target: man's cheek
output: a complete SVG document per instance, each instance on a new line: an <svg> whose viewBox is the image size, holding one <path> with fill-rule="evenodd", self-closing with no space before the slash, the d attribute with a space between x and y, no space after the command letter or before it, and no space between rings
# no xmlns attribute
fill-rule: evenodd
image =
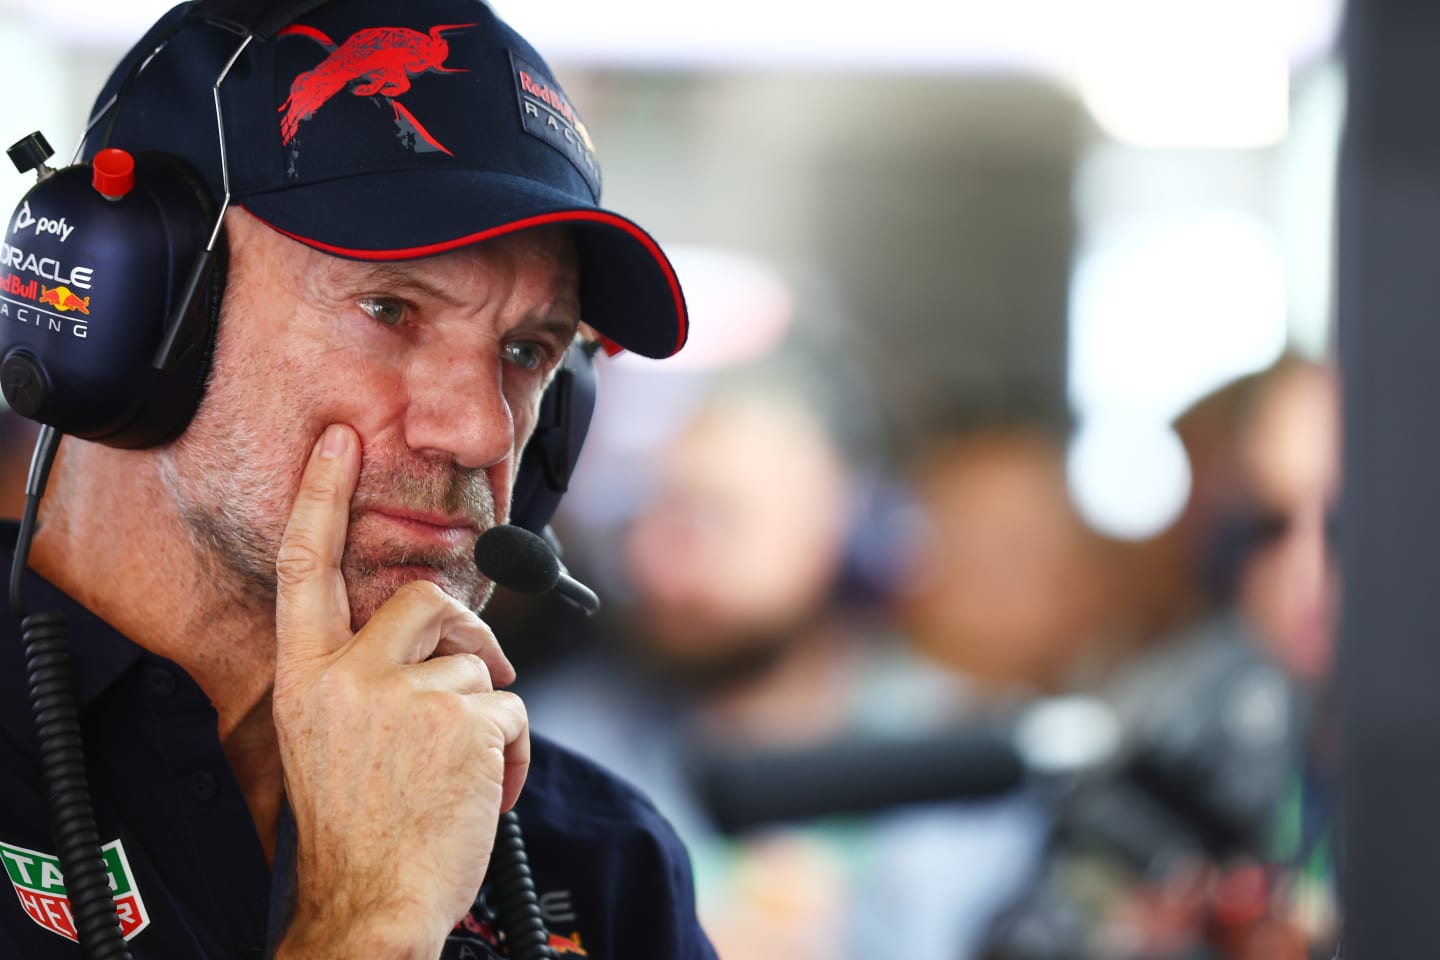
<svg viewBox="0 0 1440 960"><path fill-rule="evenodd" d="M507 402L511 411L517 454L524 446L537 424L541 405L549 380L542 382L538 378L528 383L521 384L507 390Z"/></svg>
<svg viewBox="0 0 1440 960"><path fill-rule="evenodd" d="M491 489L494 499L495 524L508 523L510 519L514 485L519 457L518 451L504 463L490 472Z"/></svg>

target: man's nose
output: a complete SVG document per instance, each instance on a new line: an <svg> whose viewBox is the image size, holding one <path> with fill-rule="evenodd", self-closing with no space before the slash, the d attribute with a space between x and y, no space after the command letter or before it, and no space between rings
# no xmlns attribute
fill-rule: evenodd
<svg viewBox="0 0 1440 960"><path fill-rule="evenodd" d="M483 469L499 463L512 453L514 444L514 418L504 391L503 364L495 349L476 349L464 352L437 350L435 355L412 366L409 388L409 402L405 416L405 441L413 451L442 453L465 469Z"/></svg>

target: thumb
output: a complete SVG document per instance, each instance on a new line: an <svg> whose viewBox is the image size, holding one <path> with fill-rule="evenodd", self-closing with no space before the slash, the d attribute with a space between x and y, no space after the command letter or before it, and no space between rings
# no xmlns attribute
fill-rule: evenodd
<svg viewBox="0 0 1440 960"><path fill-rule="evenodd" d="M348 527L349 509L359 470L359 442L351 428L333 423L321 434L307 462L276 559L277 591L277 669L283 669L285 664L327 656L351 638L349 602L340 568Z"/></svg>

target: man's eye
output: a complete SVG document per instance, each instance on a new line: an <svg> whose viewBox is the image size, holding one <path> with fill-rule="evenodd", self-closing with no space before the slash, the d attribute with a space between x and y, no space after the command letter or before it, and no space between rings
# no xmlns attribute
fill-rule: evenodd
<svg viewBox="0 0 1440 960"><path fill-rule="evenodd" d="M508 361L525 370L534 370L540 368L543 364L545 357L544 349L538 344L531 342L517 342L504 345L504 353Z"/></svg>
<svg viewBox="0 0 1440 960"><path fill-rule="evenodd" d="M386 326L396 326L404 320L404 305L397 301L380 298L364 298L357 303L360 309L372 319Z"/></svg>

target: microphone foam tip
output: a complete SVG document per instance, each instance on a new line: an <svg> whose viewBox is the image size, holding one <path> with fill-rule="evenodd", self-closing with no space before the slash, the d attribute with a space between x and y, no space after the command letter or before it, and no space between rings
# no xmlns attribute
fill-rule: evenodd
<svg viewBox="0 0 1440 960"><path fill-rule="evenodd" d="M558 558L543 538L524 528L510 525L500 525L486 530L477 540L474 551L475 563L480 572L497 584L519 593L540 594L553 589L559 581L561 571Z"/></svg>

